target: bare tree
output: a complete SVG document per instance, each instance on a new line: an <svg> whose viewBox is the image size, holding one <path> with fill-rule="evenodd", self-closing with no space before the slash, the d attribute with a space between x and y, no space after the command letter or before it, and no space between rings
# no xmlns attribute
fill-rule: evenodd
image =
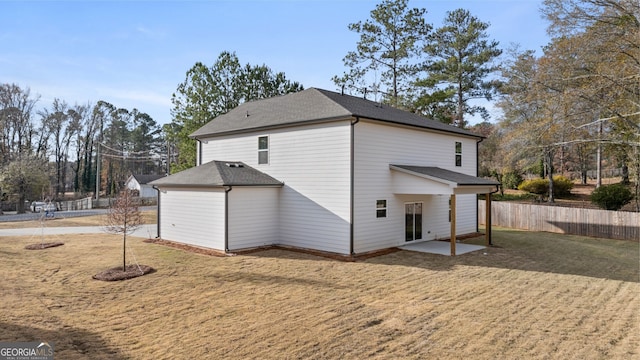
<svg viewBox="0 0 640 360"><path fill-rule="evenodd" d="M0 84L0 165L5 165L22 153L30 153L31 149L31 143L34 132L33 125L31 119L34 107L39 98L38 96L32 97L29 88L23 89L15 84Z"/></svg>
<svg viewBox="0 0 640 360"><path fill-rule="evenodd" d="M144 221L139 208L137 200L133 195L132 191L128 189L124 189L120 193L108 211L104 227L106 232L114 234L123 234L123 272L126 272L126 239L127 235L133 232L144 224Z"/></svg>

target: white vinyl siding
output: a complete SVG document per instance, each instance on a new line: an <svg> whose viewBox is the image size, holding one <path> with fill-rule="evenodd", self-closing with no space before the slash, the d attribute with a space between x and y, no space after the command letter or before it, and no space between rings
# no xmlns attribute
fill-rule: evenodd
<svg viewBox="0 0 640 360"><path fill-rule="evenodd" d="M280 188L242 187L233 187L228 194L229 208L229 245L229 251L278 244L279 214L279 196Z"/></svg>
<svg viewBox="0 0 640 360"><path fill-rule="evenodd" d="M345 254L349 254L350 223L350 122L345 120L327 123L276 129L265 135L264 131L203 139L203 163L214 160L231 161L242 161L286 184L280 191L279 244ZM259 165L256 150L257 137L269 135L269 165ZM368 209L371 214L371 201Z"/></svg>
<svg viewBox="0 0 640 360"><path fill-rule="evenodd" d="M157 196L157 192L155 189L148 185L142 185L140 189L140 197L155 197Z"/></svg>
<svg viewBox="0 0 640 360"><path fill-rule="evenodd" d="M476 172L475 158L476 142L475 138L385 125L368 121L361 121L354 126L355 136L355 153L354 236L354 251L358 253L396 246L404 244L404 203L409 202L423 202L423 240L446 238L450 237L450 224L448 220L448 195L422 195L417 188L415 194L394 194L392 187L393 171L389 169L389 164L428 166L434 166L475 176ZM474 232L476 228L476 195L457 195L458 214L457 235ZM375 217L371 210L371 204L383 197L387 197L388 217L383 219ZM460 167L455 167L455 153L451 148L456 141L461 142L465 159Z"/></svg>
<svg viewBox="0 0 640 360"><path fill-rule="evenodd" d="M163 188L160 194L160 235L162 239L203 247L220 250L224 250L225 228L225 193L223 189L185 189Z"/></svg>
<svg viewBox="0 0 640 360"><path fill-rule="evenodd" d="M473 233L477 231L477 194L466 194L464 195L456 195L456 216L457 214L456 231L457 235Z"/></svg>

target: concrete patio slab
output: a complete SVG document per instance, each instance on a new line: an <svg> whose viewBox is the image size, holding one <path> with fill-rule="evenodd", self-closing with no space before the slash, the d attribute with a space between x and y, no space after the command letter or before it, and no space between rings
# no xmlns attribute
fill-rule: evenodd
<svg viewBox="0 0 640 360"><path fill-rule="evenodd" d="M398 247L403 250L422 252L437 254L441 255L450 256L451 252L450 243L443 241L432 241L428 241L417 243L413 243ZM456 255L460 255L475 251L481 250L486 248L484 246L460 243L456 243Z"/></svg>

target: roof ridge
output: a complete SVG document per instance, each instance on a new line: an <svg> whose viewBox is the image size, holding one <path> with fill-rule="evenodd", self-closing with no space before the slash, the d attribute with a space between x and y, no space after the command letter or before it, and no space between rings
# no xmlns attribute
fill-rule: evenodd
<svg viewBox="0 0 640 360"><path fill-rule="evenodd" d="M212 136L265 129L281 126L291 126L320 121L346 120L355 117L385 122L394 126L401 125L479 138L484 137L465 129L461 129L423 116L403 109L396 108L383 102L371 100L347 94L313 87L300 91L267 98L245 102L234 109L211 120L189 136L196 139L208 136Z"/></svg>
<svg viewBox="0 0 640 360"><path fill-rule="evenodd" d="M346 94L339 94L339 93L328 90L312 87L308 89L312 89L318 92L327 99L333 103L337 105L352 116L354 116L354 115L353 111L352 111L330 97L325 93L328 92L338 95L343 96ZM351 96L353 95L345 95L347 96Z"/></svg>

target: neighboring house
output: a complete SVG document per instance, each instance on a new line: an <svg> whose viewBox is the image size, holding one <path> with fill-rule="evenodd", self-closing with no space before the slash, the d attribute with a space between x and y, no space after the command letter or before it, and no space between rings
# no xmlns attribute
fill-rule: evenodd
<svg viewBox="0 0 640 360"><path fill-rule="evenodd" d="M231 251L273 245L308 249L346 255L355 255L415 242L449 238L477 231L477 194L494 192L498 183L477 177L477 145L483 138L479 135L382 104L356 97L314 88L295 93L246 103L214 119L191 135L198 141L198 166L152 182L159 191L158 234L162 239L225 251Z"/></svg>
<svg viewBox="0 0 640 360"><path fill-rule="evenodd" d="M148 183L161 178L165 175L136 175L134 174L129 177L125 183L126 188L133 190L139 190L139 197L157 197L157 191Z"/></svg>

